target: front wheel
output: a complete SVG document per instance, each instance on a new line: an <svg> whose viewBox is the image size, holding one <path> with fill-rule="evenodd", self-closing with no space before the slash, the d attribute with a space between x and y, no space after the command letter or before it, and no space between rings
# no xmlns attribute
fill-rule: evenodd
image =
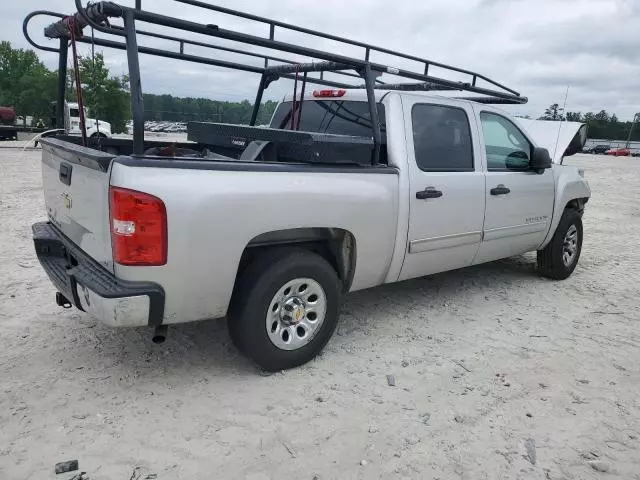
<svg viewBox="0 0 640 480"><path fill-rule="evenodd" d="M322 256L303 250L270 252L250 264L242 275L233 296L228 323L230 335L235 345L265 370L274 371L296 367L313 359L324 347L334 332L338 321L341 289L339 279L333 267Z"/></svg>
<svg viewBox="0 0 640 480"><path fill-rule="evenodd" d="M537 260L538 268L541 274L549 278L561 280L569 277L577 266L581 251L583 238L583 228L580 213L573 209L565 209L552 239L545 248L537 252Z"/></svg>

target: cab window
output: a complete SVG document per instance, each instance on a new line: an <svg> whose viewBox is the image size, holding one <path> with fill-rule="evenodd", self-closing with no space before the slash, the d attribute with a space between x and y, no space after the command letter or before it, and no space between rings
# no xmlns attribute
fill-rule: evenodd
<svg viewBox="0 0 640 480"><path fill-rule="evenodd" d="M500 115L488 112L481 112L480 117L484 139L488 171L515 170L526 169L530 161L531 156L532 146L515 124L506 118Z"/></svg>
<svg viewBox="0 0 640 480"><path fill-rule="evenodd" d="M415 159L419 168L424 171L474 171L472 142L469 122L466 112L460 108L440 105L426 104L415 104L412 109L412 122Z"/></svg>

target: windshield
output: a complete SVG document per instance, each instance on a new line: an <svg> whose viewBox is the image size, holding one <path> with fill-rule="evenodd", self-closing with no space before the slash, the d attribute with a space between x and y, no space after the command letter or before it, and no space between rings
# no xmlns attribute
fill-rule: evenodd
<svg viewBox="0 0 640 480"><path fill-rule="evenodd" d="M364 102L335 100L325 101L312 100L303 102L299 130L305 131L367 137L372 137L372 128L368 104ZM292 102L283 102L277 108L272 118L271 128L286 129L290 128L291 118ZM386 143L385 112L383 104L378 104L378 113L381 124L381 130L383 138L382 143Z"/></svg>

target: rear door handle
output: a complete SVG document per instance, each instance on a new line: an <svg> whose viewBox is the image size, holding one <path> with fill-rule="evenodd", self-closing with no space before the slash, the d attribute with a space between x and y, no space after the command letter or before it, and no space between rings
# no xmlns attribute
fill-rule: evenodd
<svg viewBox="0 0 640 480"><path fill-rule="evenodd" d="M61 163L59 169L59 180L64 184L69 186L71 183L72 169L72 165L71 165L67 163Z"/></svg>
<svg viewBox="0 0 640 480"><path fill-rule="evenodd" d="M501 184L496 187L492 188L490 191L491 195L505 195L510 193L510 189L506 187L502 184Z"/></svg>
<svg viewBox="0 0 640 480"><path fill-rule="evenodd" d="M416 198L418 199L422 199L437 198L442 197L443 194L442 191L436 190L436 189L432 187L428 187L424 189L426 190L416 192Z"/></svg>

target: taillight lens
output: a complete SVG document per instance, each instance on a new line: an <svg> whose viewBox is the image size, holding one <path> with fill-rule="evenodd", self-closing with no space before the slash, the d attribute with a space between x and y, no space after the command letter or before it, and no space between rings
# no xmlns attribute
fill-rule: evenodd
<svg viewBox="0 0 640 480"><path fill-rule="evenodd" d="M316 90L313 92L313 96L318 98L319 97L341 97L345 95L347 90L343 89L325 89L323 90Z"/></svg>
<svg viewBox="0 0 640 480"><path fill-rule="evenodd" d="M159 198L142 192L116 187L110 187L110 216L113 259L117 264L132 266L157 266L166 264L167 258L167 225L165 204Z"/></svg>

